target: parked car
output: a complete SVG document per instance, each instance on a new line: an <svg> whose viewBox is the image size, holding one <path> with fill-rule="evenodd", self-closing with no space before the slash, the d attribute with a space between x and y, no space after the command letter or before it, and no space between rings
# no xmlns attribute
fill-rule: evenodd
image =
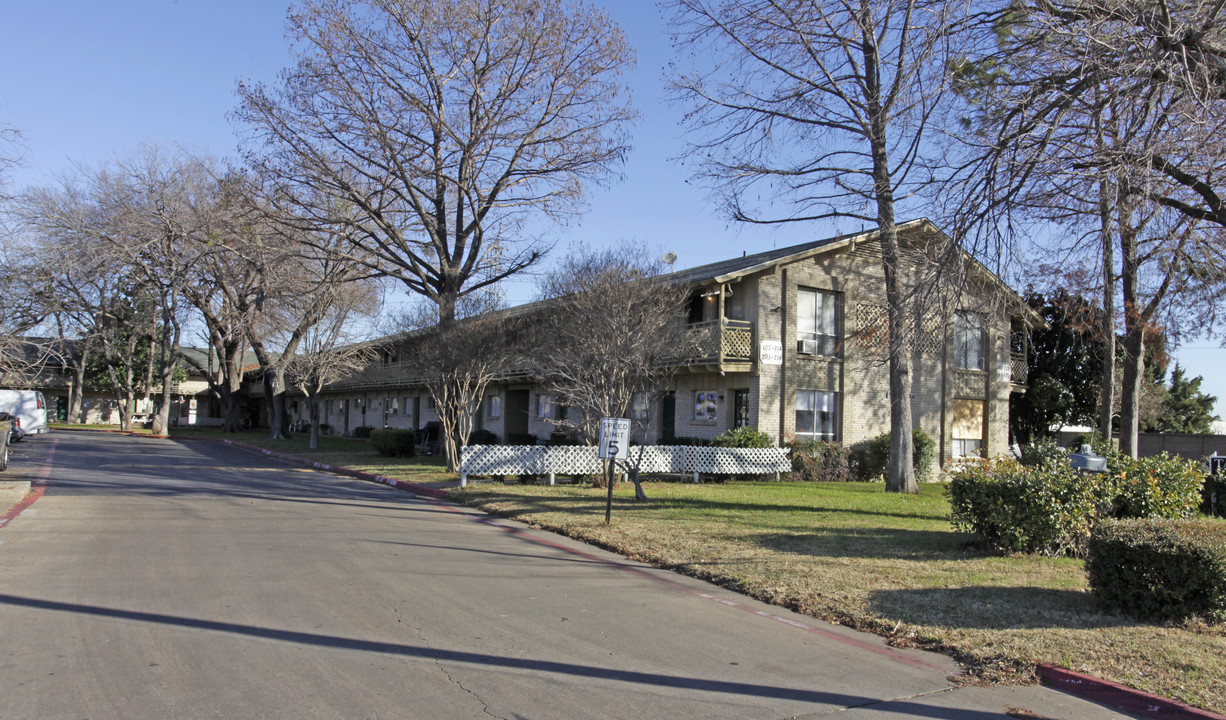
<svg viewBox="0 0 1226 720"><path fill-rule="evenodd" d="M0 413L0 471L6 471L9 459L9 443L13 428L15 424L12 416L7 413Z"/></svg>
<svg viewBox="0 0 1226 720"><path fill-rule="evenodd" d="M26 434L22 426L20 417L7 412L0 411L0 423L9 422L9 430L7 438L7 442L18 442L24 439Z"/></svg>
<svg viewBox="0 0 1226 720"><path fill-rule="evenodd" d="M47 417L47 405L45 397L41 391L33 390L22 390L0 389L0 412L7 412L22 420L22 437L26 434L42 434L48 432Z"/></svg>

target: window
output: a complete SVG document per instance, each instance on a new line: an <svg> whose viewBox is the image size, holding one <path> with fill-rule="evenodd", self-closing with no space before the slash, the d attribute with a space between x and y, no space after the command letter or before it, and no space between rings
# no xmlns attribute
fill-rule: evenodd
<svg viewBox="0 0 1226 720"><path fill-rule="evenodd" d="M815 355L832 356L837 355L839 349L838 294L833 292L801 287L798 291L797 328L798 349L801 353Z"/></svg>
<svg viewBox="0 0 1226 720"><path fill-rule="evenodd" d="M984 402L980 400L960 399L955 399L953 403L953 418L951 455L955 458L980 456L983 444L983 428Z"/></svg>
<svg viewBox="0 0 1226 720"><path fill-rule="evenodd" d="M643 392L633 394L630 404L629 413L630 418L634 420L647 420L649 410L647 393Z"/></svg>
<svg viewBox="0 0 1226 720"><path fill-rule="evenodd" d="M954 337L954 364L957 369L985 370L984 320L982 315L965 311L958 311L955 316Z"/></svg>
<svg viewBox="0 0 1226 720"><path fill-rule="evenodd" d="M553 419L556 415L556 407L552 395L546 394L538 394L536 397L536 416L543 419Z"/></svg>
<svg viewBox="0 0 1226 720"><path fill-rule="evenodd" d="M487 417L490 419L496 419L501 417L501 395L497 394L487 396L486 401Z"/></svg>
<svg viewBox="0 0 1226 720"><path fill-rule="evenodd" d="M734 391L734 400L733 423L733 427L748 427L750 419L749 406L749 389L738 389Z"/></svg>
<svg viewBox="0 0 1226 720"><path fill-rule="evenodd" d="M695 397L695 420L700 422L711 423L715 423L718 418L717 391L698 391Z"/></svg>
<svg viewBox="0 0 1226 720"><path fill-rule="evenodd" d="M829 391L807 390L796 390L796 412L795 433L798 438L831 442L838 440L838 393Z"/></svg>

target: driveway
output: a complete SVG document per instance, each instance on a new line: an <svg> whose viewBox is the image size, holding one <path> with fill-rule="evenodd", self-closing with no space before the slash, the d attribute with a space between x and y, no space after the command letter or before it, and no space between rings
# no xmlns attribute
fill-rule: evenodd
<svg viewBox="0 0 1226 720"><path fill-rule="evenodd" d="M877 639L767 606L698 581L656 570L560 537L390 488L286 465L261 455L210 443L185 443L112 435L60 432L34 440L27 460L45 482L44 496L0 530L0 718L785 718L838 713L838 718L1107 718L1124 716L1047 688L967 688L950 679L959 669L945 656L890 648Z"/></svg>

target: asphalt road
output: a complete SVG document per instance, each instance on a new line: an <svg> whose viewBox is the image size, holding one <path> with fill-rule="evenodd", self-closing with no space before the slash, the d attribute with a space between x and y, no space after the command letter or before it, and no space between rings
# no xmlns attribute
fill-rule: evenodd
<svg viewBox="0 0 1226 720"><path fill-rule="evenodd" d="M0 530L0 719L16 718L534 718L780 718L835 713L849 719L914 717L976 720L1007 717L1104 718L1122 716L1050 689L960 687L949 679L959 669L945 656L889 648L879 641L547 534L386 487L288 466L257 454L209 443L185 443L112 435L60 432L33 440L22 462L45 486L44 496Z"/></svg>

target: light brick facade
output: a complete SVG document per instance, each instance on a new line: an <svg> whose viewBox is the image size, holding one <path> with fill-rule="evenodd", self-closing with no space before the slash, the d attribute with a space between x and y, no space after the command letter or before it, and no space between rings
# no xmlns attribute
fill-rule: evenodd
<svg viewBox="0 0 1226 720"><path fill-rule="evenodd" d="M822 427L847 446L856 446L890 430L889 389L884 336L885 288L880 245L875 232L866 232L753 255L675 273L674 278L693 288L693 320L702 320L736 348L683 366L651 408L641 437L651 443L665 436L711 438L736 426L739 397L747 424L783 442L796 434L798 392L827 412L834 412L835 421ZM913 339L911 404L914 422L936 441L938 462L963 452L996 455L1007 452L1009 393L1024 390L1014 382L1026 375L1011 347L1011 333L1038 319L1016 295L981 266L963 255L969 274L962 292L938 292L943 310L926 310ZM396 387L385 378L379 391L329 395L329 417L348 408L348 427L327 419L339 432L359 425L420 428L435 417L428 409L428 396L422 388ZM490 387L479 425L505 439L508 412L523 412L526 397L529 431L543 443L555 424L538 412L541 387L532 384L512 383ZM929 221L917 221L899 226L908 264L902 276L913 279L932 260L923 248L946 239ZM837 308L837 337L823 336L828 345L805 345L797 313L819 295ZM780 362L762 362L763 353L782 346ZM956 336L955 318L960 311L968 319L961 336ZM745 348L746 327L752 334L752 348ZM356 407L366 407L364 417L353 414ZM385 411L395 397L396 411Z"/></svg>

